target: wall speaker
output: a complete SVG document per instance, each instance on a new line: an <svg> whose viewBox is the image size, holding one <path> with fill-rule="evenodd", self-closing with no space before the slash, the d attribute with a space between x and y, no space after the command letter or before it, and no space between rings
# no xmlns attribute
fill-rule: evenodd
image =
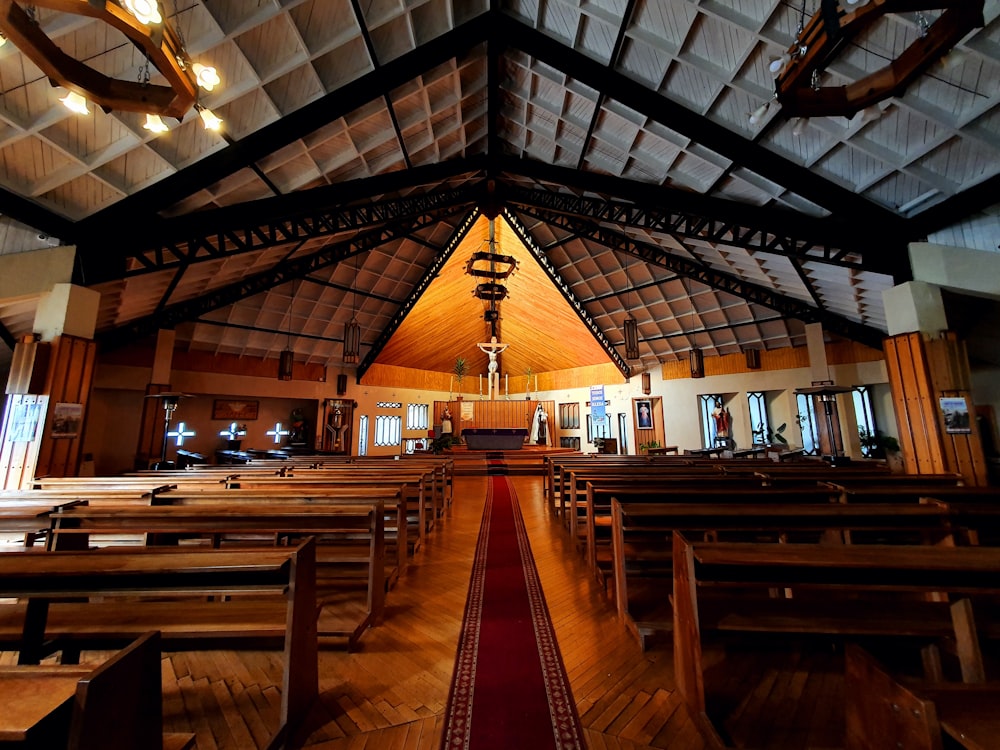
<svg viewBox="0 0 1000 750"><path fill-rule="evenodd" d="M642 393L648 396L651 392L651 376L649 372L643 372L641 375Z"/></svg>
<svg viewBox="0 0 1000 750"><path fill-rule="evenodd" d="M760 350L756 349L745 349L746 367L753 370L760 369L761 363Z"/></svg>
<svg viewBox="0 0 1000 750"><path fill-rule="evenodd" d="M337 395L340 396L346 395L347 389L347 374L337 374L336 385Z"/></svg>

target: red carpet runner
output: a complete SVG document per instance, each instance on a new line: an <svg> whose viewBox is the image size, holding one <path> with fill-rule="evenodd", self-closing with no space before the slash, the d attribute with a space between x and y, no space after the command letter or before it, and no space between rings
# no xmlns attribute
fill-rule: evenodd
<svg viewBox="0 0 1000 750"><path fill-rule="evenodd" d="M516 495L506 476L492 476L481 526L446 717L447 722L442 745L443 750L508 750L583 749L582 732L527 538Z"/></svg>

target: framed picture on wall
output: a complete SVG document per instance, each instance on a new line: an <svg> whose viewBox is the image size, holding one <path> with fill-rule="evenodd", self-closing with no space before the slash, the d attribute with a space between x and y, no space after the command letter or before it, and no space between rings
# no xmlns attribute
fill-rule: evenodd
<svg viewBox="0 0 1000 750"><path fill-rule="evenodd" d="M236 400L216 399L213 404L212 420L245 421L250 421L258 419L259 401L255 400Z"/></svg>
<svg viewBox="0 0 1000 750"><path fill-rule="evenodd" d="M971 420L967 402L964 397L940 397L939 402L943 415L946 433L955 434L971 433Z"/></svg>
<svg viewBox="0 0 1000 750"><path fill-rule="evenodd" d="M653 429L653 418L650 400L637 400L635 403L635 413L636 427L639 429Z"/></svg>
<svg viewBox="0 0 1000 750"><path fill-rule="evenodd" d="M82 404L76 403L61 403L54 404L51 432L51 438L74 438L78 437L80 425L82 420Z"/></svg>

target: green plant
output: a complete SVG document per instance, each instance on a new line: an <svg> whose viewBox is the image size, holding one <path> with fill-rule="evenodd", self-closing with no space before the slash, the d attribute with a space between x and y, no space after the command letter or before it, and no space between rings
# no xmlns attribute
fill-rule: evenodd
<svg viewBox="0 0 1000 750"><path fill-rule="evenodd" d="M761 444L768 444L779 443L784 445L788 445L788 440L784 437L783 433L787 427L787 423L783 423L773 431L765 430L763 423L762 421L752 432L754 443Z"/></svg>
<svg viewBox="0 0 1000 750"><path fill-rule="evenodd" d="M648 442L639 444L638 448L641 452L645 452L649 449L659 448L660 446L659 441L653 440Z"/></svg>
<svg viewBox="0 0 1000 750"><path fill-rule="evenodd" d="M429 447L433 454L441 454L443 451L460 442L460 440L450 434L435 437L430 443Z"/></svg>
<svg viewBox="0 0 1000 750"><path fill-rule="evenodd" d="M456 358L453 370L460 387L465 376L468 372L468 364L466 359L460 356Z"/></svg>
<svg viewBox="0 0 1000 750"><path fill-rule="evenodd" d="M895 437L883 434L880 430L873 433L864 426L859 427L859 440L864 453L870 457L882 458L888 453L895 453L900 451L900 447L898 441Z"/></svg>

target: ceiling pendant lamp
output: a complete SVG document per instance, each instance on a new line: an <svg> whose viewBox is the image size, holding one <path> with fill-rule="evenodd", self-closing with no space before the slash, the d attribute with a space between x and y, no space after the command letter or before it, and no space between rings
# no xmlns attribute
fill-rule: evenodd
<svg viewBox="0 0 1000 750"><path fill-rule="evenodd" d="M691 377L694 378L704 378L704 361L702 349L697 348L692 348L689 353L689 362Z"/></svg>
<svg viewBox="0 0 1000 750"><path fill-rule="evenodd" d="M293 379L294 352L291 347L291 323L292 307L294 300L294 286L293 291L292 298L289 304L286 343L286 347L279 355L278 371L277 378L283 381L289 381Z"/></svg>
<svg viewBox="0 0 1000 750"><path fill-rule="evenodd" d="M355 364L359 362L360 340L361 335L360 326L356 314L356 293L354 290L354 286L357 281L357 261L355 257L354 278L352 285L352 316L349 322L345 324L344 335L344 345L343 362L346 364Z"/></svg>
<svg viewBox="0 0 1000 750"><path fill-rule="evenodd" d="M627 316L623 324L623 331L625 346L625 359L630 360L639 359L638 328L637 321L633 316L630 310L627 310ZM625 262L625 271L627 288L630 292L632 288L628 272L629 256L629 251L628 238L623 226L623 234L625 237L625 244L626 255Z"/></svg>

